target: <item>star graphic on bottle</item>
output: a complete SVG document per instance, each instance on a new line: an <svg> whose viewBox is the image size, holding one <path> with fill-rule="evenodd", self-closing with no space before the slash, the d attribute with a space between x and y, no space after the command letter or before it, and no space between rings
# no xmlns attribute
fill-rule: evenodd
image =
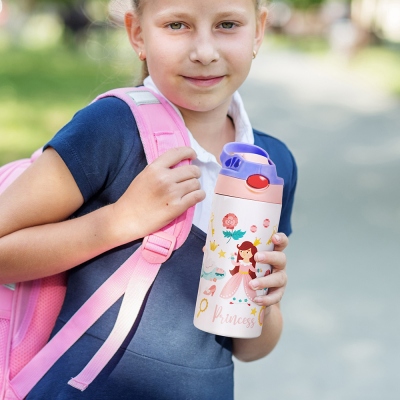
<svg viewBox="0 0 400 400"><path fill-rule="evenodd" d="M220 258L225 258L226 252L225 252L221 250L218 254Z"/></svg>

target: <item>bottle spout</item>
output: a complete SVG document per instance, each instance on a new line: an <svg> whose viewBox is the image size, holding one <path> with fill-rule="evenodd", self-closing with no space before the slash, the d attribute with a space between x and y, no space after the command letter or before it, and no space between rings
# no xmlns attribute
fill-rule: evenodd
<svg viewBox="0 0 400 400"><path fill-rule="evenodd" d="M258 154L250 153L244 153L240 155L243 157L244 161L245 160L256 163L261 164L265 164L270 165L269 158L267 158Z"/></svg>
<svg viewBox="0 0 400 400"><path fill-rule="evenodd" d="M283 179L277 176L276 166L270 158L268 154L265 150L258 146L250 144L232 142L226 144L224 147L220 157L222 167L220 173L220 174L243 180L247 180L252 176L264 177L268 180L268 184L275 185L283 185Z"/></svg>

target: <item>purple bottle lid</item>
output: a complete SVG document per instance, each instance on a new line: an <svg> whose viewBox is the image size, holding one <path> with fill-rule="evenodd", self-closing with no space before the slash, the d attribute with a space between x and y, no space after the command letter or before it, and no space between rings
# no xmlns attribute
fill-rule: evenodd
<svg viewBox="0 0 400 400"><path fill-rule="evenodd" d="M239 179L246 180L250 186L257 187L259 184L261 189L263 185L283 185L283 179L277 176L276 166L269 157L268 153L260 147L255 145L235 142L231 142L226 144L223 148L220 158L222 167L220 174L232 177Z"/></svg>

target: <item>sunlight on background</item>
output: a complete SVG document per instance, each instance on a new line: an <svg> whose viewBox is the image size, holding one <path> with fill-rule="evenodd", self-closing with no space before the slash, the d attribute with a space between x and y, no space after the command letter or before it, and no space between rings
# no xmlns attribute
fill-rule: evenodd
<svg viewBox="0 0 400 400"><path fill-rule="evenodd" d="M22 30L20 38L22 46L28 49L38 49L50 47L56 45L60 40L62 35L63 29L62 23L57 15L46 14L42 14L34 15L26 21Z"/></svg>
<svg viewBox="0 0 400 400"><path fill-rule="evenodd" d="M114 7L110 18L108 3L103 1L93 1L83 2L76 8L68 9L74 2L68 0L56 2L39 0L28 2L22 1L4 2L0 20L0 165L15 158L29 156L32 151L41 146L69 121L75 112L86 105L100 93L115 87L129 86L134 83L140 67L126 37L125 31L120 26L124 10L121 3Z"/></svg>

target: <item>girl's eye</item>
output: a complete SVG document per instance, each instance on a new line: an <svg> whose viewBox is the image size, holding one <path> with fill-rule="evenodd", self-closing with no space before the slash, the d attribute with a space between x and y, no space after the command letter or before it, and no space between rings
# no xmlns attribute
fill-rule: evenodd
<svg viewBox="0 0 400 400"><path fill-rule="evenodd" d="M176 30L182 29L183 25L183 24L179 22L175 22L173 23L172 23L168 25L171 29Z"/></svg>
<svg viewBox="0 0 400 400"><path fill-rule="evenodd" d="M235 27L236 26L235 23L231 22L223 22L219 25L224 29L231 29Z"/></svg>

